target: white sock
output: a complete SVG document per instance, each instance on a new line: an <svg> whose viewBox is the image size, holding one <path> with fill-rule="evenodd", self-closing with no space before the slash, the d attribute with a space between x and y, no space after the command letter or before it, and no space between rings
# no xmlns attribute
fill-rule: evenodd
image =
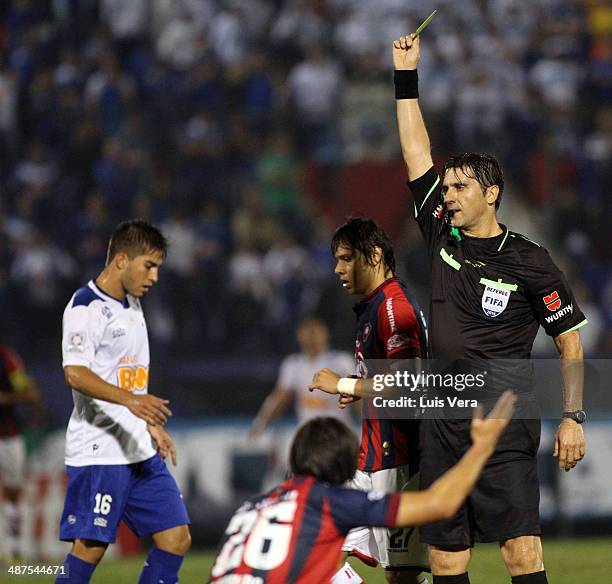
<svg viewBox="0 0 612 584"><path fill-rule="evenodd" d="M364 582L357 572L353 568L348 562L345 562L344 566L336 573L332 579L330 584L359 584Z"/></svg>
<svg viewBox="0 0 612 584"><path fill-rule="evenodd" d="M4 513L6 522L7 540L10 555L15 555L18 551L19 540L21 528L21 511L18 504L13 503L9 501L4 501Z"/></svg>

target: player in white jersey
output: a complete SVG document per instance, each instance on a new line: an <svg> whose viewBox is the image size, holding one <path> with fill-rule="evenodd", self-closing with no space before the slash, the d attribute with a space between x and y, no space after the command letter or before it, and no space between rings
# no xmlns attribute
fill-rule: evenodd
<svg viewBox="0 0 612 584"><path fill-rule="evenodd" d="M322 368L331 368L348 376L354 369L354 359L349 353L329 350L329 329L321 318L309 315L298 324L297 337L301 352L287 356L282 362L276 386L264 402L253 423L250 434L251 439L257 438L273 420L283 414L294 399L297 417L300 425L315 417L328 416L339 418L351 425L350 412L346 409L340 409L335 399L323 394L317 394L307 391L314 373Z"/></svg>
<svg viewBox="0 0 612 584"><path fill-rule="evenodd" d="M121 222L111 237L106 266L97 278L78 290L71 298L64 312L62 349L65 377L72 390L74 405L66 436L66 459L68 486L60 527L60 539L74 542L64 564L64 575L58 577L58 582L87 583L110 542L114 543L120 520L124 520L138 536L151 535L153 542L138 583L178 582L178 574L184 555L190 547L189 519L180 493L163 460L169 455L176 465L176 452L172 440L163 426L171 412L167 407L168 401L148 394L149 350L146 325L139 299L157 282L168 244L158 229L142 220Z"/></svg>

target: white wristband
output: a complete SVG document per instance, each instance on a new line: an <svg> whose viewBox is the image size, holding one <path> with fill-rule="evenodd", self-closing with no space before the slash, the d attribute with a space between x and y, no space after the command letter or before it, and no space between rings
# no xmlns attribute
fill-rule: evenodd
<svg viewBox="0 0 612 584"><path fill-rule="evenodd" d="M339 378L337 385L337 390L339 394L353 396L355 395L356 386L359 379L355 378Z"/></svg>

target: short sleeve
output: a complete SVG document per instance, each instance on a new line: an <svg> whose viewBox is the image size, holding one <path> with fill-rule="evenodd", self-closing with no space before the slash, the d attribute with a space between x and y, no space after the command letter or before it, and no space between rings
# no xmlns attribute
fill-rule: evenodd
<svg viewBox="0 0 612 584"><path fill-rule="evenodd" d="M559 335L580 328L588 323L578 305L563 272L556 266L549 254L544 248L533 245L522 254L523 266L525 277L525 285L530 302L539 322L549 336L555 337Z"/></svg>
<svg viewBox="0 0 612 584"><path fill-rule="evenodd" d="M282 362L279 371L276 387L281 387L287 390L293 390L295 383L295 370L294 363L295 361L292 355L288 355Z"/></svg>
<svg viewBox="0 0 612 584"><path fill-rule="evenodd" d="M420 327L418 318L412 305L404 295L397 297L389 297L379 305L377 322L379 341L385 346L385 355L387 359L410 359L417 358L422 356L420 336Z"/></svg>
<svg viewBox="0 0 612 584"><path fill-rule="evenodd" d="M433 165L426 173L417 179L408 183L414 199L414 216L425 239L427 246L431 249L443 220L440 194L441 184L440 178Z"/></svg>
<svg viewBox="0 0 612 584"><path fill-rule="evenodd" d="M396 525L398 507L401 495L400 493L388 494L376 491L363 491L338 487L330 487L328 494L329 505L334 522L339 531L345 532L354 527L363 526L369 526L392 527Z"/></svg>
<svg viewBox="0 0 612 584"><path fill-rule="evenodd" d="M70 304L65 310L63 320L62 347L63 366L76 365L90 367L103 336L107 321L101 311L101 302L92 302L86 306L82 305L74 307Z"/></svg>

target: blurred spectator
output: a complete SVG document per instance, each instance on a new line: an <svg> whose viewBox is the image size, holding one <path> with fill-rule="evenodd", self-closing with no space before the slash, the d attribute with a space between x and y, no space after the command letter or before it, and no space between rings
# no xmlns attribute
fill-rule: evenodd
<svg viewBox="0 0 612 584"><path fill-rule="evenodd" d="M234 211L231 222L231 228L234 241L240 244L244 242L250 242L256 249L261 250L268 249L272 244L275 238L277 231L277 223L272 215L265 206L260 191L252 187L248 187L243 191L242 204Z"/></svg>
<svg viewBox="0 0 612 584"><path fill-rule="evenodd" d="M35 140L30 143L23 159L18 162L15 169L15 179L22 185L26 187L31 187L34 191L39 192L46 191L55 177L55 171L44 146L41 142Z"/></svg>
<svg viewBox="0 0 612 584"><path fill-rule="evenodd" d="M342 72L339 65L325 50L322 46L314 45L307 48L305 60L297 65L290 71L287 81L289 97L296 116L295 139L301 154L308 157L312 156L323 163L333 159L333 149L335 145L335 118L338 108L342 78Z"/></svg>
<svg viewBox="0 0 612 584"><path fill-rule="evenodd" d="M120 220L137 213L163 225L173 241L151 326L170 351L241 351L235 340L254 353L272 351L260 331L273 332L280 346L299 315L320 304L336 333L346 301L338 291L330 266L329 239L339 215L360 210L349 208L403 192L390 77L389 41L420 23L429 11L418 0L289 0L281 3L258 0L187 0L48 2L21 0L7 5L3 53L0 63L0 155L1 197L0 300L12 303L11 318L26 323L18 349L34 353L31 330L40 330L44 321L56 333L65 295L56 292L77 274L79 281L104 259L107 233ZM461 148L492 151L502 159L510 195L502 206L502 215L518 213L527 236L532 228L562 248L572 274L583 286L592 324L587 341L591 352L608 345L611 336L612 250L602 235L612 222L612 204L606 188L612 177L612 40L609 3L600 1L440 0L442 9L433 21L422 49L421 83L429 98L422 101L437 161ZM426 296L428 282L417 237L401 216L393 219L406 277ZM347 193L348 178L360 165L398 179L396 193L380 182L381 193Z"/></svg>
<svg viewBox="0 0 612 584"><path fill-rule="evenodd" d="M274 133L268 141L267 147L257 162L256 176L261 186L261 194L266 209L272 213L289 215L297 212L303 199L299 183L300 178L298 161L293 155L289 138L285 133L279 131Z"/></svg>
<svg viewBox="0 0 612 584"><path fill-rule="evenodd" d="M197 25L186 11L180 11L176 17L168 21L160 32L156 44L157 53L161 61L175 69L182 71L188 70L202 54L203 48L203 41L200 30Z"/></svg>
<svg viewBox="0 0 612 584"><path fill-rule="evenodd" d="M175 327L178 343L183 348L195 340L199 332L193 312L196 281L193 278L197 264L196 233L188 211L180 206L174 208L169 218L162 224L161 228L169 243L168 253L164 265L165 277L166 281L162 286L166 303L174 307L173 314L175 321Z"/></svg>
<svg viewBox="0 0 612 584"><path fill-rule="evenodd" d="M78 274L76 262L65 252L50 241L44 233L36 232L32 239L18 249L10 269L10 274L16 290L15 300L22 319L22 329L18 331L22 341L27 338L27 345L38 354L48 355L51 348L49 341L57 336L57 327L59 315L53 309L59 305Z"/></svg>

